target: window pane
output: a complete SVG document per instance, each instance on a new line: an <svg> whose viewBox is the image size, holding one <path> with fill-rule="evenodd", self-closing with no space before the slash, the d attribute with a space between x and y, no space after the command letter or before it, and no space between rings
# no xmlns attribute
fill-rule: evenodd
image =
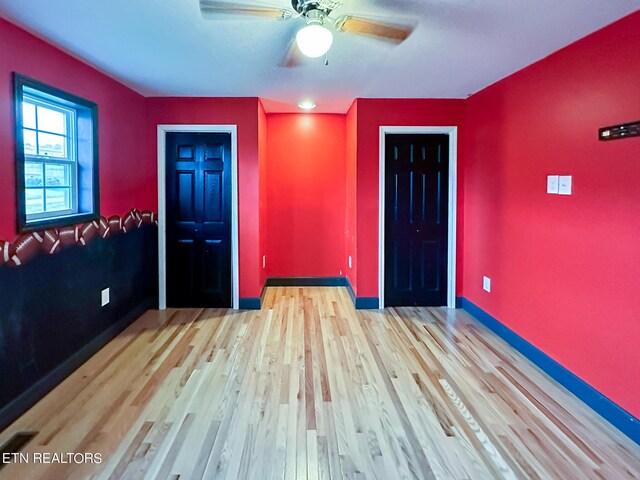
<svg viewBox="0 0 640 480"><path fill-rule="evenodd" d="M59 111L46 108L47 107L37 106L38 124L38 130L43 130L49 132L58 133L64 135L66 134L66 115Z"/></svg>
<svg viewBox="0 0 640 480"><path fill-rule="evenodd" d="M35 105L27 102L23 102L23 127L35 129L36 127L36 116Z"/></svg>
<svg viewBox="0 0 640 480"><path fill-rule="evenodd" d="M70 189L66 188L54 188L56 189L46 188L46 211L49 212L67 210L71 209Z"/></svg>
<svg viewBox="0 0 640 480"><path fill-rule="evenodd" d="M25 189L25 197L26 215L40 213L44 212L44 198L43 189Z"/></svg>
<svg viewBox="0 0 640 480"><path fill-rule="evenodd" d="M35 187L44 185L43 180L43 164L34 162L25 162L25 187Z"/></svg>
<svg viewBox="0 0 640 480"><path fill-rule="evenodd" d="M46 180L46 187L59 186L70 186L70 167L67 165L60 165L49 163L45 164Z"/></svg>
<svg viewBox="0 0 640 480"><path fill-rule="evenodd" d="M28 155L37 155L37 147L36 132L34 131L24 129L23 132L24 149L24 153Z"/></svg>
<svg viewBox="0 0 640 480"><path fill-rule="evenodd" d="M62 158L67 158L66 151L66 137L58 135L55 135L38 132L38 149L39 155Z"/></svg>

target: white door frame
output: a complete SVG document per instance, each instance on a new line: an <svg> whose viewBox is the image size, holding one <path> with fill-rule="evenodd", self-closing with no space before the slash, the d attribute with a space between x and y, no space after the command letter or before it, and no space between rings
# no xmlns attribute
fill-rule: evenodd
<svg viewBox="0 0 640 480"><path fill-rule="evenodd" d="M159 307L160 311L166 309L167 294L166 289L167 278L166 263L167 246L166 241L166 134L172 132L230 133L231 137L231 183L232 187L231 198L232 207L231 218L232 279L232 308L239 309L239 266L238 243L238 193L237 170L237 125L191 125L181 124L179 125L157 125L158 204L158 241Z"/></svg>
<svg viewBox="0 0 640 480"><path fill-rule="evenodd" d="M449 182L448 205L448 263L447 272L448 276L447 297L447 306L455 309L456 299L456 225L457 203L457 126L380 126L379 167L379 280L379 308L385 308L384 297L385 238L384 234L385 208L385 134L449 134Z"/></svg>

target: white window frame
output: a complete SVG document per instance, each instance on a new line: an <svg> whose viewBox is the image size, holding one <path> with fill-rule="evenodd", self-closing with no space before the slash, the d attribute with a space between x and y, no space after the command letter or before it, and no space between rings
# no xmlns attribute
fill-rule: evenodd
<svg viewBox="0 0 640 480"><path fill-rule="evenodd" d="M55 157L43 155L24 154L25 169L27 163L41 163L43 170L43 186L30 187L25 184L25 197L28 189L43 189L43 206L45 211L41 213L26 214L26 224L32 224L44 220L63 218L78 214L78 173L77 150L77 138L75 126L76 120L76 110L72 108L58 104L52 100L41 99L37 94L24 92L22 104L27 103L63 113L66 119L66 136L55 132L50 132L38 128L37 111L35 116L36 120L35 128L26 127L23 123L22 129L36 132L36 139L39 132L65 137L67 153L66 158ZM68 166L70 171L69 187L70 193L71 209L46 212L46 164L56 165L55 164Z"/></svg>
<svg viewBox="0 0 640 480"><path fill-rule="evenodd" d="M100 217L99 153L98 145L99 125L98 105L94 102L15 72L13 74L15 124L16 177L16 224L19 233L24 233L68 226L96 220ZM30 189L27 185L26 167L31 160L42 164L63 163L70 165L71 208L63 211L26 215L27 203L26 192ZM27 127L24 123L24 101L69 114L67 118L67 152L65 158L57 157L53 155L35 155L25 152L24 136L26 132L38 131L56 135L61 133L38 129L38 124ZM43 179L43 190L47 182Z"/></svg>

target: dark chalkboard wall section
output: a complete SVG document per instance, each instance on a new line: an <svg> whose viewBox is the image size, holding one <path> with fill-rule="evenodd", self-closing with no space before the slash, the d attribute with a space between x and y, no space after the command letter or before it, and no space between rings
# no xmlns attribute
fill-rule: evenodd
<svg viewBox="0 0 640 480"><path fill-rule="evenodd" d="M121 232L105 238L95 238L85 246L72 245L54 255L39 255L17 268L0 267L0 430L6 427L146 310L157 306L157 226L150 224L125 233ZM101 308L101 290L110 287L110 303Z"/></svg>

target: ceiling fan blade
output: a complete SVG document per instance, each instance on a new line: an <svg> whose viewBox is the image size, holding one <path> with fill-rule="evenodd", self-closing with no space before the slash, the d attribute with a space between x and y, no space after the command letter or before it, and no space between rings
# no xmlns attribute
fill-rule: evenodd
<svg viewBox="0 0 640 480"><path fill-rule="evenodd" d="M200 0L200 9L203 16L208 19L213 19L215 14L236 15L245 15L282 20L291 18L292 14L291 10L275 7L255 5L249 5L241 3L219 1L213 0Z"/></svg>
<svg viewBox="0 0 640 480"><path fill-rule="evenodd" d="M281 67L290 68L294 68L300 66L304 57L297 46L295 38L290 42L289 47L285 56L280 64Z"/></svg>
<svg viewBox="0 0 640 480"><path fill-rule="evenodd" d="M369 36L395 43L400 43L407 39L414 29L416 25L390 23L368 18L348 15L345 15L338 18L335 24L337 30L343 32Z"/></svg>

